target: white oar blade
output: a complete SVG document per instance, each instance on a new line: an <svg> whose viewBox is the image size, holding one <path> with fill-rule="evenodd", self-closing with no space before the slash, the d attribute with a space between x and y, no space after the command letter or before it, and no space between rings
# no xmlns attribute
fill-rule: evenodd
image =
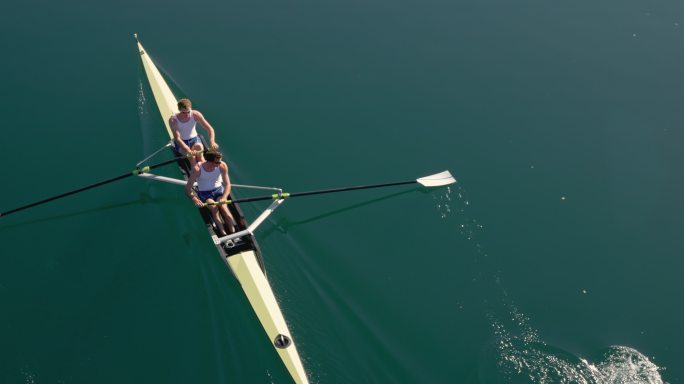
<svg viewBox="0 0 684 384"><path fill-rule="evenodd" d="M456 183L456 179L453 177L449 171L443 171L443 172L436 174L424 177L417 179L417 182L424 186L429 187L436 187L443 186L451 184Z"/></svg>

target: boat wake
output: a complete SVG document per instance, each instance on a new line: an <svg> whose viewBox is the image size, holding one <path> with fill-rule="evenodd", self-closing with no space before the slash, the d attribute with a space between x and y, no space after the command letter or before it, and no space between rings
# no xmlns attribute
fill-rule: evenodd
<svg viewBox="0 0 684 384"><path fill-rule="evenodd" d="M152 118L149 114L149 110L148 101L144 89L143 81L142 77L139 81L137 104L138 114L140 123L142 143L143 147L142 152L144 155L151 151L159 144L156 140L151 127L151 120Z"/></svg>
<svg viewBox="0 0 684 384"><path fill-rule="evenodd" d="M143 81L142 77L139 79L137 104L138 114L141 117L145 114L147 101L144 90Z"/></svg>
<svg viewBox="0 0 684 384"><path fill-rule="evenodd" d="M640 352L635 349L624 346L611 346L600 351L595 358L591 361L545 343L536 331L527 325L527 319L517 311L512 311L512 320L520 324L520 332L513 332L500 321L490 317L495 338L480 360L478 383L503 383L568 384L662 384L661 369Z"/></svg>
<svg viewBox="0 0 684 384"><path fill-rule="evenodd" d="M486 301L493 305L485 310L492 334L492 341L486 345L478 362L476 383L485 384L503 383L566 384L660 384L664 382L661 375L664 368L659 367L646 356L634 348L617 345L607 347L588 357L581 357L545 342L538 331L530 325L530 319L512 302L511 293L507 291L502 282L498 270L485 251L482 242L486 238L483 225L468 215L469 204L465 191L460 185L455 190L455 197L449 201L458 229L460 236L474 244L476 259L481 266L478 276L472 280L477 281L482 292L489 292L493 297ZM437 208L443 204L441 200Z"/></svg>

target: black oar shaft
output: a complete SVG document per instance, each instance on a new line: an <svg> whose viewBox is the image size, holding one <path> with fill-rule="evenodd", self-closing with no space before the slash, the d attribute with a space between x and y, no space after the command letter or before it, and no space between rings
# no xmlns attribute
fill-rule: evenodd
<svg viewBox="0 0 684 384"><path fill-rule="evenodd" d="M93 184L71 191L58 195L51 197L29 204L1 213L0 216L5 216L9 214L30 208L39 205L62 198L71 195L90 189L115 181L119 180L132 175L130 172L129 174L123 175Z"/></svg>
<svg viewBox="0 0 684 384"><path fill-rule="evenodd" d="M346 191L378 188L401 185L417 183L416 179L409 181L396 182L380 184L360 186L349 187L335 188L331 189L301 192L290 193L290 197L300 196L304 196L322 194L333 193Z"/></svg>
<svg viewBox="0 0 684 384"><path fill-rule="evenodd" d="M417 183L417 180L413 180L409 181L396 182L379 184L338 188L330 189L301 192L283 194L284 197L292 197L314 195L332 193L355 190L378 188L401 185ZM268 196L263 196L248 198L234 200L230 203L238 203L259 201L266 200L275 200L279 195L270 195Z"/></svg>
<svg viewBox="0 0 684 384"><path fill-rule="evenodd" d="M125 174L118 176L70 191L51 197L29 204L4 212L0 214L0 216L4 216L39 205L62 198L100 186L116 181L132 176L136 176L141 173L153 169L175 162L186 157L182 156L153 165L147 167L139 168Z"/></svg>

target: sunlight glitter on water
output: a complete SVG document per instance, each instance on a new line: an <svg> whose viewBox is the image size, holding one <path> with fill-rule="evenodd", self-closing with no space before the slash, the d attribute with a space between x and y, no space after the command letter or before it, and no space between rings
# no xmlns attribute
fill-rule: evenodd
<svg viewBox="0 0 684 384"><path fill-rule="evenodd" d="M501 381L516 382L522 379L528 382L539 384L565 383L602 384L663 384L660 372L663 368L657 366L638 350L624 346L612 346L605 348L593 363L586 358L576 356L569 352L550 345L543 341L538 331L531 327L526 316L513 307L510 312L511 319L510 326L490 315L495 339L493 347L496 351L488 357L497 361L487 361L484 365L494 363L498 372L492 377L485 377L484 383Z"/></svg>
<svg viewBox="0 0 684 384"><path fill-rule="evenodd" d="M440 214L440 218L445 219L451 214L451 206L452 202L451 195L451 187L447 187L444 189L440 189L436 191L432 194L433 199L436 203L436 209Z"/></svg>

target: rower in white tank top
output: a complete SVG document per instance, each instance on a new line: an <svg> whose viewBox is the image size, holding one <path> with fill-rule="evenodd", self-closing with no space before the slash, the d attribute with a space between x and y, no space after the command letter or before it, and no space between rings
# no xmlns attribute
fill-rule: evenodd
<svg viewBox="0 0 684 384"><path fill-rule="evenodd" d="M177 152L184 154L191 154L196 155L190 158L192 168L199 161L203 161L202 152L204 148L196 130L196 123L198 123L209 133L209 143L210 149L216 150L220 147L215 141L215 133L213 128L200 112L196 110L192 110L192 102L188 99L182 99L178 101L179 112L170 116L168 122L172 132Z"/></svg>
<svg viewBox="0 0 684 384"><path fill-rule="evenodd" d="M185 113L181 113L175 114L176 128L180 134L181 140L187 141L197 136L196 125L196 121L191 110L188 120L184 122L181 119Z"/></svg>
<svg viewBox="0 0 684 384"><path fill-rule="evenodd" d="M216 226L216 234L220 236L224 236L235 231L235 221L225 202L228 198L231 190L231 183L228 174L228 167L226 163L222 161L222 153L210 151L205 154L206 161L196 164L193 169L186 183L185 190L187 196L191 198L193 202L196 206L201 208L206 206L209 210L212 218ZM195 194L193 187L196 181L197 185L197 194ZM218 202L224 202L221 204L215 205Z"/></svg>
<svg viewBox="0 0 684 384"><path fill-rule="evenodd" d="M220 167L208 164L210 162L204 162L200 163L197 181L198 190L202 192L207 191L211 191L222 186L223 182L221 171ZM213 170L209 171L204 167L208 165L209 166L213 166Z"/></svg>

